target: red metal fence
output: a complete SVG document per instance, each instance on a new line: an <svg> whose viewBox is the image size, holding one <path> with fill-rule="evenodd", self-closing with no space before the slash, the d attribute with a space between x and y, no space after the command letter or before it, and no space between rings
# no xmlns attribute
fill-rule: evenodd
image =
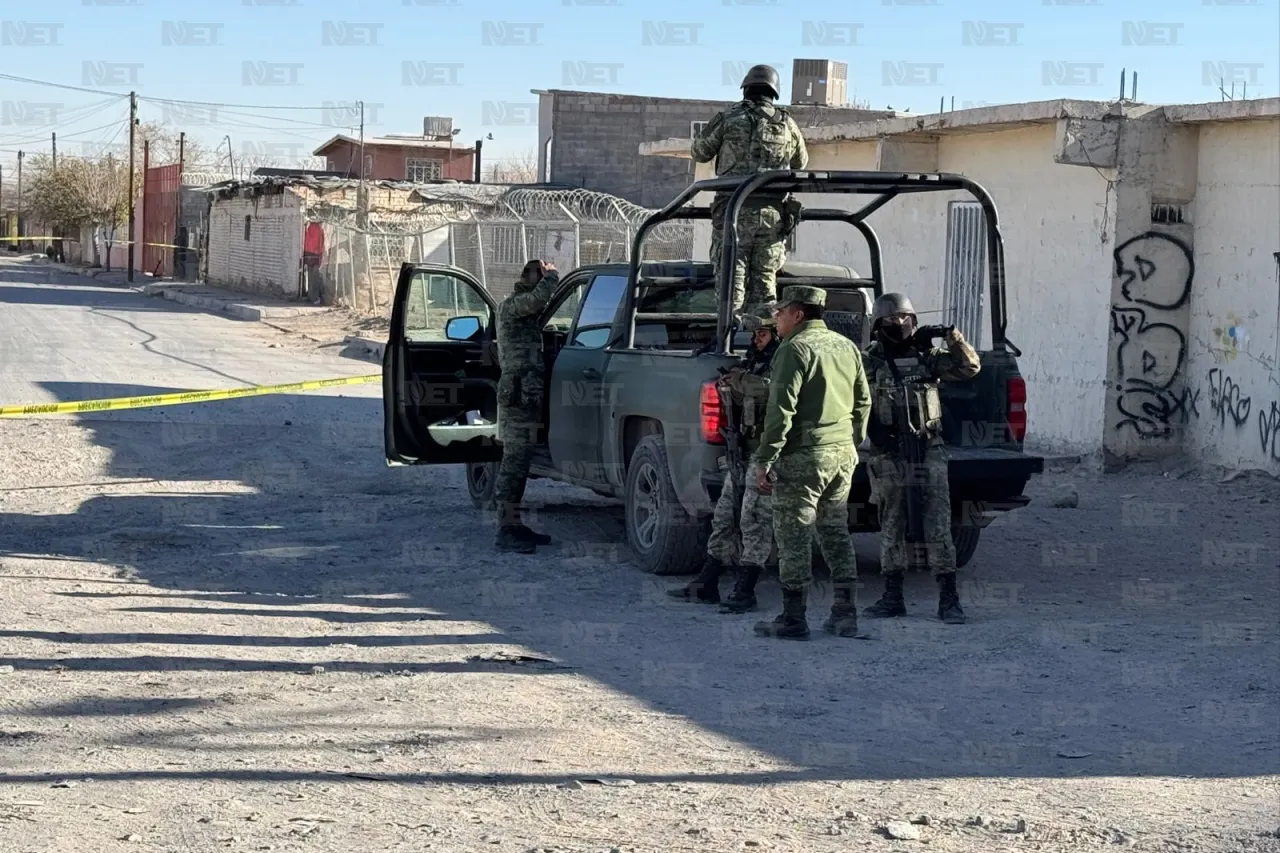
<svg viewBox="0 0 1280 853"><path fill-rule="evenodd" d="M174 249L167 247L173 245L177 230L182 167L178 164L146 168L143 189L142 243L142 264L141 271L159 277L171 277L174 272Z"/></svg>

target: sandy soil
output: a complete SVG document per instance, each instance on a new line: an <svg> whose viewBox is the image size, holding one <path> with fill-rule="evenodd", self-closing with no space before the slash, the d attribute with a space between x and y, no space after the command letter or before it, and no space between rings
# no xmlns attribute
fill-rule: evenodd
<svg viewBox="0 0 1280 853"><path fill-rule="evenodd" d="M642 575L629 561L619 506L569 486L533 484L534 522L558 540L532 557L495 555L490 522L470 507L458 469L386 469L376 398L300 396L193 407L190 419L157 410L125 418L5 420L0 470L0 850L20 853L158 851L680 851L1013 850L1280 851L1280 576L1280 486L1268 477L1212 478L1150 470L1104 477L1083 468L1054 471L1032 482L1033 504L989 527L961 585L970 624L946 627L933 617L937 592L925 576L909 580L909 618L865 625L870 639L788 643L754 638L749 627L779 606L775 582L764 585L761 613L738 617L664 599L666 581ZM867 604L877 595L876 537L858 537ZM1076 488L1079 507L1054 508L1052 495ZM808 614L816 630L830 600L819 595ZM888 824L917 839L887 839Z"/></svg>

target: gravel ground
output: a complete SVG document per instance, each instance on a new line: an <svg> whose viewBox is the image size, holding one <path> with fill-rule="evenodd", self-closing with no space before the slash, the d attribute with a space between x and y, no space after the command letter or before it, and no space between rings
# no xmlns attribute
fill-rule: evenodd
<svg viewBox="0 0 1280 853"><path fill-rule="evenodd" d="M534 556L497 556L490 521L469 506L460 470L384 467L376 386L363 395L260 397L215 404L0 423L0 850L15 853L162 851L688 851L1007 850L1280 851L1280 642L1275 607L1280 591L1280 484L1264 475L1221 479L1152 469L1104 477L1082 467L1051 471L1030 485L1034 503L989 527L961 583L969 625L945 626L933 617L936 593L928 577L910 578L908 618L864 625L869 639L787 643L754 638L749 627L779 607L775 582L764 584L761 613L738 617L664 599L665 585L630 564L618 505L562 484L533 483L534 522L558 540ZM867 604L878 594L875 536L858 536ZM830 600L826 589L809 608L815 630ZM296 341L271 350L282 359L305 356ZM1074 489L1079 506L1053 506Z"/></svg>

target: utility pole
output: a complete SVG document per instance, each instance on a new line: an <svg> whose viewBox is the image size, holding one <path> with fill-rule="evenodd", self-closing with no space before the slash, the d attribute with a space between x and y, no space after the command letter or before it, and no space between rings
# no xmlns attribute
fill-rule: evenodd
<svg viewBox="0 0 1280 853"><path fill-rule="evenodd" d="M228 145L228 154L230 174L232 181L236 179L231 139L229 134L224 137Z"/></svg>
<svg viewBox="0 0 1280 853"><path fill-rule="evenodd" d="M181 177L185 170L185 132L180 132L179 139L179 182L181 185Z"/></svg>
<svg viewBox="0 0 1280 853"><path fill-rule="evenodd" d="M57 161L57 155L56 132L51 134L52 148L52 170L56 175Z"/></svg>
<svg viewBox="0 0 1280 853"><path fill-rule="evenodd" d="M17 224L17 233L14 235L19 238L17 244L19 249L21 249L21 240L24 223L23 218L23 192L22 171L24 156L24 152L19 149L18 156L18 191Z"/></svg>
<svg viewBox="0 0 1280 853"><path fill-rule="evenodd" d="M358 300L358 289L363 278L369 285L370 307L376 309L376 300L374 296L370 272L371 258L368 230L368 195L365 181L366 177L364 135L364 126L365 122L363 101L359 101L360 115L359 140L359 179L357 191L357 239L356 266L354 279L355 295Z"/></svg>
<svg viewBox="0 0 1280 853"><path fill-rule="evenodd" d="M135 249L135 212L134 193L135 169L135 133L137 121L137 99L136 92L130 92L129 140L130 150L128 189L128 222L127 281L132 283L134 279Z"/></svg>

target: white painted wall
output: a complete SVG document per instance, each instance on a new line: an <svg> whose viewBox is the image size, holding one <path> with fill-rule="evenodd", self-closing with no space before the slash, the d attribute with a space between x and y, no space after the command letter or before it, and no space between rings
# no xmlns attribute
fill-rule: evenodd
<svg viewBox="0 0 1280 853"><path fill-rule="evenodd" d="M292 192L286 191L278 195L265 195L250 199L239 198L215 201L210 214L208 279L210 284L281 298L296 296L304 227L300 197ZM252 217L249 241L244 240L245 216Z"/></svg>
<svg viewBox="0 0 1280 853"><path fill-rule="evenodd" d="M1206 462L1236 468L1260 468L1280 473L1280 271L1273 253L1280 251L1280 120L1226 122L1202 125L1199 142L1198 183L1193 210L1195 273L1192 287L1187 366L1189 387L1200 391L1184 440L1184 449ZM1227 332L1236 329L1235 339Z"/></svg>

